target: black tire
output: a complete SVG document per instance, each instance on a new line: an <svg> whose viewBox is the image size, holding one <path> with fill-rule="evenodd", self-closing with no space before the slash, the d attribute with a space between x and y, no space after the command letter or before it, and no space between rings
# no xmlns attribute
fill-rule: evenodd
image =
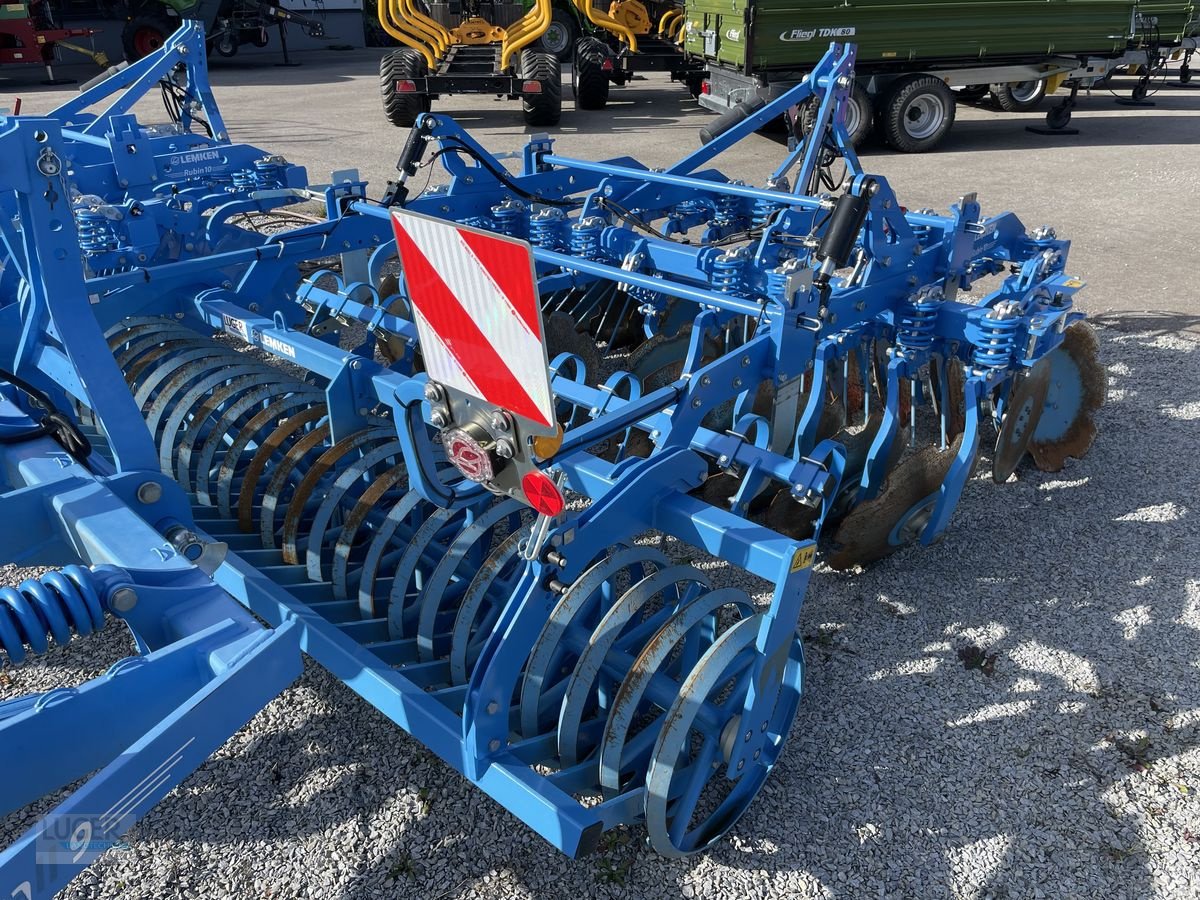
<svg viewBox="0 0 1200 900"><path fill-rule="evenodd" d="M1179 73L1179 83L1185 85L1190 83L1192 79L1192 73L1190 67L1185 65L1180 68Z"/></svg>
<svg viewBox="0 0 1200 900"><path fill-rule="evenodd" d="M1047 95L1047 82L1043 80L1004 84L997 85L992 92L992 96L1001 109L1008 112L1024 112L1033 110L1041 104Z"/></svg>
<svg viewBox="0 0 1200 900"><path fill-rule="evenodd" d="M603 65L608 56L607 48L594 38L585 38L576 45L573 73L574 96L576 108L584 110L600 110L605 108L609 97L610 81L608 75L603 69Z"/></svg>
<svg viewBox="0 0 1200 900"><path fill-rule="evenodd" d="M424 56L411 49L403 48L384 56L380 63L380 89L385 114L390 122L397 127L412 127L420 114L430 110L431 100L427 94L397 92L396 83L401 80L412 80L423 77L428 73Z"/></svg>
<svg viewBox="0 0 1200 900"><path fill-rule="evenodd" d="M898 152L913 153L926 152L934 148L945 136L953 125L955 114L955 104L953 94L948 86L938 78L923 74L913 74L896 80L888 89L879 108L878 128L887 144Z"/></svg>
<svg viewBox="0 0 1200 900"><path fill-rule="evenodd" d="M231 58L236 55L239 46L235 35L230 31L225 31L216 41L214 45L215 51L221 56L227 58Z"/></svg>
<svg viewBox="0 0 1200 900"><path fill-rule="evenodd" d="M875 125L875 117L874 102L866 90L856 82L851 90L846 110L846 130L853 147L858 147L867 139ZM801 108L800 115L795 125L794 133L797 138L802 138L810 132L815 122L819 106L815 97L805 102Z"/></svg>
<svg viewBox="0 0 1200 900"><path fill-rule="evenodd" d="M553 9L551 21L546 30L534 45L537 50L555 55L562 62L570 61L579 35L579 29L577 21L571 13L562 9Z"/></svg>
<svg viewBox="0 0 1200 900"><path fill-rule="evenodd" d="M969 85L957 90L956 95L960 101L968 103L974 103L980 101L990 93L990 86L986 84L981 85Z"/></svg>
<svg viewBox="0 0 1200 900"><path fill-rule="evenodd" d="M848 104L846 110L846 127L852 146L858 147L864 143L874 128L874 103L870 94L856 81L851 90Z"/></svg>
<svg viewBox="0 0 1200 900"><path fill-rule="evenodd" d="M1145 99L1148 93L1148 81L1142 80L1134 87L1131 93L1131 98L1136 102L1140 102Z"/></svg>
<svg viewBox="0 0 1200 900"><path fill-rule="evenodd" d="M523 80L533 80L540 83L542 90L537 94L522 94L522 107L525 123L535 127L555 125L560 121L562 105L562 91L561 68L558 58L552 54L528 50L524 50L521 56L521 71Z"/></svg>
<svg viewBox="0 0 1200 900"><path fill-rule="evenodd" d="M1072 112L1069 107L1061 106L1055 106L1049 110L1046 116L1046 121L1047 127L1054 130L1058 130L1066 128L1070 123L1072 116Z"/></svg>
<svg viewBox="0 0 1200 900"><path fill-rule="evenodd" d="M685 80L685 85L689 93L693 99L698 99L703 92L703 86L705 79L703 76L688 76Z"/></svg>
<svg viewBox="0 0 1200 900"><path fill-rule="evenodd" d="M122 31L122 43L127 61L132 63L157 50L181 24L181 20L172 18L160 13L143 13L134 16L127 21Z"/></svg>

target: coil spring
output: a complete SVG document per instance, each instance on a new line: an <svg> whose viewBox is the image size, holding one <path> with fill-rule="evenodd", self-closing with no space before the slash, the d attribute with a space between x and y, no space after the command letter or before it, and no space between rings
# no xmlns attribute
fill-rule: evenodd
<svg viewBox="0 0 1200 900"><path fill-rule="evenodd" d="M564 212L558 208L548 207L541 210L530 219L530 240L533 245L556 251L566 249L569 241L567 229L568 221Z"/></svg>
<svg viewBox="0 0 1200 900"><path fill-rule="evenodd" d="M600 241L601 235L606 223L599 217L592 216L581 221L572 226L570 238L570 251L574 255L590 259L597 259L601 257Z"/></svg>
<svg viewBox="0 0 1200 900"><path fill-rule="evenodd" d="M251 170L239 170L232 173L232 183L231 187L233 191L249 191L257 188L255 173Z"/></svg>
<svg viewBox="0 0 1200 900"><path fill-rule="evenodd" d="M29 649L35 655L47 653L50 636L61 646L70 640L72 629L78 635L86 635L103 627L104 611L95 577L90 570L81 566L72 565L34 579L25 580L16 587L0 588L0 646L14 664L22 663Z"/></svg>
<svg viewBox="0 0 1200 900"><path fill-rule="evenodd" d="M253 175L256 186L262 189L280 188L284 186L284 174L286 166L282 158L278 157L267 157L255 162Z"/></svg>
<svg viewBox="0 0 1200 900"><path fill-rule="evenodd" d="M527 210L523 203L509 198L502 203L491 208L491 213L494 224L495 230L508 236L520 239L526 239L528 232L528 225Z"/></svg>
<svg viewBox="0 0 1200 900"><path fill-rule="evenodd" d="M735 254L724 254L716 259L713 264L712 287L718 291L728 293L736 291L740 284L745 261L742 256Z"/></svg>
<svg viewBox="0 0 1200 900"><path fill-rule="evenodd" d="M766 293L769 298L790 302L791 298L786 296L788 285L789 273L780 266L767 270L766 275Z"/></svg>
<svg viewBox="0 0 1200 900"><path fill-rule="evenodd" d="M98 209L76 209L75 213L80 247L84 253L100 253L116 250L119 245L118 237L112 222Z"/></svg>
<svg viewBox="0 0 1200 900"><path fill-rule="evenodd" d="M764 228L779 209L783 208L781 204L763 199L760 199L755 201L752 213L752 227L759 229Z"/></svg>
<svg viewBox="0 0 1200 900"><path fill-rule="evenodd" d="M935 322L942 302L936 297L931 295L924 295L905 304L898 313L896 342L901 351L920 352L927 351L932 346L935 334Z"/></svg>
<svg viewBox="0 0 1200 900"><path fill-rule="evenodd" d="M735 196L725 195L719 195L715 200L715 210L712 222L716 225L724 226L731 225L735 222L741 211L741 199Z"/></svg>
<svg viewBox="0 0 1200 900"><path fill-rule="evenodd" d="M1018 316L1003 317L994 311L978 321L983 335L981 343L973 351L973 362L978 368L1007 368L1012 357L1017 333L1021 320Z"/></svg>

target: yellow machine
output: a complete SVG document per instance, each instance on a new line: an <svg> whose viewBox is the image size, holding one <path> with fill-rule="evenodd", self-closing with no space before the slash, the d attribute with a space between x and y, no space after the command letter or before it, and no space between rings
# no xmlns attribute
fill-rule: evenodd
<svg viewBox="0 0 1200 900"><path fill-rule="evenodd" d="M556 125L561 117L562 95L561 67L557 56L534 47L552 20L551 0L536 0L529 11L509 27L496 26L480 14L479 0L467 0L453 12L461 18L456 26L448 28L419 10L413 0L378 0L378 17L383 29L404 46L381 59L380 84L385 114L394 125L410 128L419 114L429 110L434 97L467 93L498 95L521 100L525 123L534 126Z"/></svg>
<svg viewBox="0 0 1200 900"><path fill-rule="evenodd" d="M684 82L694 94L698 92L704 77L703 64L686 59L681 49L686 18L682 6L673 2L653 3L648 0L611 0L606 12L593 5L592 0L573 0L580 13L593 27L592 34L581 39L576 46L572 75L576 107L582 109L601 109L607 104L610 84L625 85L640 71L669 71L672 80Z"/></svg>

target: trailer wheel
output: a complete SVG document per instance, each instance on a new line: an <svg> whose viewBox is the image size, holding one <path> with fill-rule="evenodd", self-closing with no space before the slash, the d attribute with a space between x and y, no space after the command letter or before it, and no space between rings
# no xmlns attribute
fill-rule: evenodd
<svg viewBox="0 0 1200 900"><path fill-rule="evenodd" d="M899 152L914 153L925 152L935 147L952 127L955 116L955 102L950 88L938 78L922 74L914 74L899 79L892 84L885 96L880 108L879 129L888 145Z"/></svg>
<svg viewBox="0 0 1200 900"><path fill-rule="evenodd" d="M122 43L126 58L130 62L134 62L158 50L178 27L181 21L155 13L145 13L131 18L125 25L122 31Z"/></svg>
<svg viewBox="0 0 1200 900"><path fill-rule="evenodd" d="M1022 82L996 85L991 94L1000 108L1008 112L1021 112L1033 110L1042 103L1047 93L1047 85L1045 80Z"/></svg>
<svg viewBox="0 0 1200 900"><path fill-rule="evenodd" d="M846 118L845 127L853 147L859 147L867 138L874 127L874 104L868 92L856 81L850 92L849 101L846 107Z"/></svg>
<svg viewBox="0 0 1200 900"><path fill-rule="evenodd" d="M607 48L596 39L588 38L579 42L576 46L572 77L576 109L599 110L605 108L609 95L610 80L603 68L604 63L608 56Z"/></svg>
<svg viewBox="0 0 1200 900"><path fill-rule="evenodd" d="M398 127L412 127L419 115L430 110L431 102L429 95L412 92L401 93L396 90L397 81L423 78L427 73L427 67L423 56L412 49L404 48L383 56L380 65L380 87L384 110L389 122Z"/></svg>
<svg viewBox="0 0 1200 900"><path fill-rule="evenodd" d="M853 147L858 147L866 140L874 126L874 103L867 91L857 81L851 90L846 107L846 115L845 128ZM811 132L816 120L819 105L815 97L804 102L794 128L795 136L801 139Z"/></svg>
<svg viewBox="0 0 1200 900"><path fill-rule="evenodd" d="M578 35L578 27L574 16L562 9L553 9L551 21L535 45L541 51L555 55L559 60L565 62L571 59Z"/></svg>
<svg viewBox="0 0 1200 900"><path fill-rule="evenodd" d="M537 81L541 86L540 93L522 94L522 108L526 124L532 126L544 126L557 124L561 117L562 95L561 67L557 57L549 53L526 50L521 55L521 70L523 79Z"/></svg>
<svg viewBox="0 0 1200 900"><path fill-rule="evenodd" d="M1067 128L1072 118L1072 111L1070 106L1062 105L1051 107L1046 116L1046 123L1048 128L1055 131Z"/></svg>
<svg viewBox="0 0 1200 900"><path fill-rule="evenodd" d="M226 30L215 43L215 50L221 56L227 58L231 58L236 55L238 48L238 43L235 36L232 31Z"/></svg>

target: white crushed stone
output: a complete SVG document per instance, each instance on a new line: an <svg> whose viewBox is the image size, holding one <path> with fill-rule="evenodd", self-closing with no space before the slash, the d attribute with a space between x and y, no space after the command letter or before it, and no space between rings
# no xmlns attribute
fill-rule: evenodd
<svg viewBox="0 0 1200 900"><path fill-rule="evenodd" d="M1199 339L1193 334L1145 334L1127 326L1099 329L1112 387L1093 452L1054 476L1023 467L1014 483L997 487L980 477L969 484L952 528L939 546L909 549L859 575L817 571L801 621L808 657L806 696L782 760L753 807L725 842L703 857L668 861L646 850L639 829L608 834L594 858L569 861L315 664L129 834L129 849L112 849L63 893L71 898L196 896L474 898L832 898L921 897L992 898L1194 898L1200 895L1200 497L1195 471ZM20 668L0 670L0 697L79 682L132 650L128 637L116 626ZM0 842L9 843L50 806L47 800L0 823ZM975 647L991 669L965 667L962 652ZM734 583L739 572L712 571Z"/></svg>

